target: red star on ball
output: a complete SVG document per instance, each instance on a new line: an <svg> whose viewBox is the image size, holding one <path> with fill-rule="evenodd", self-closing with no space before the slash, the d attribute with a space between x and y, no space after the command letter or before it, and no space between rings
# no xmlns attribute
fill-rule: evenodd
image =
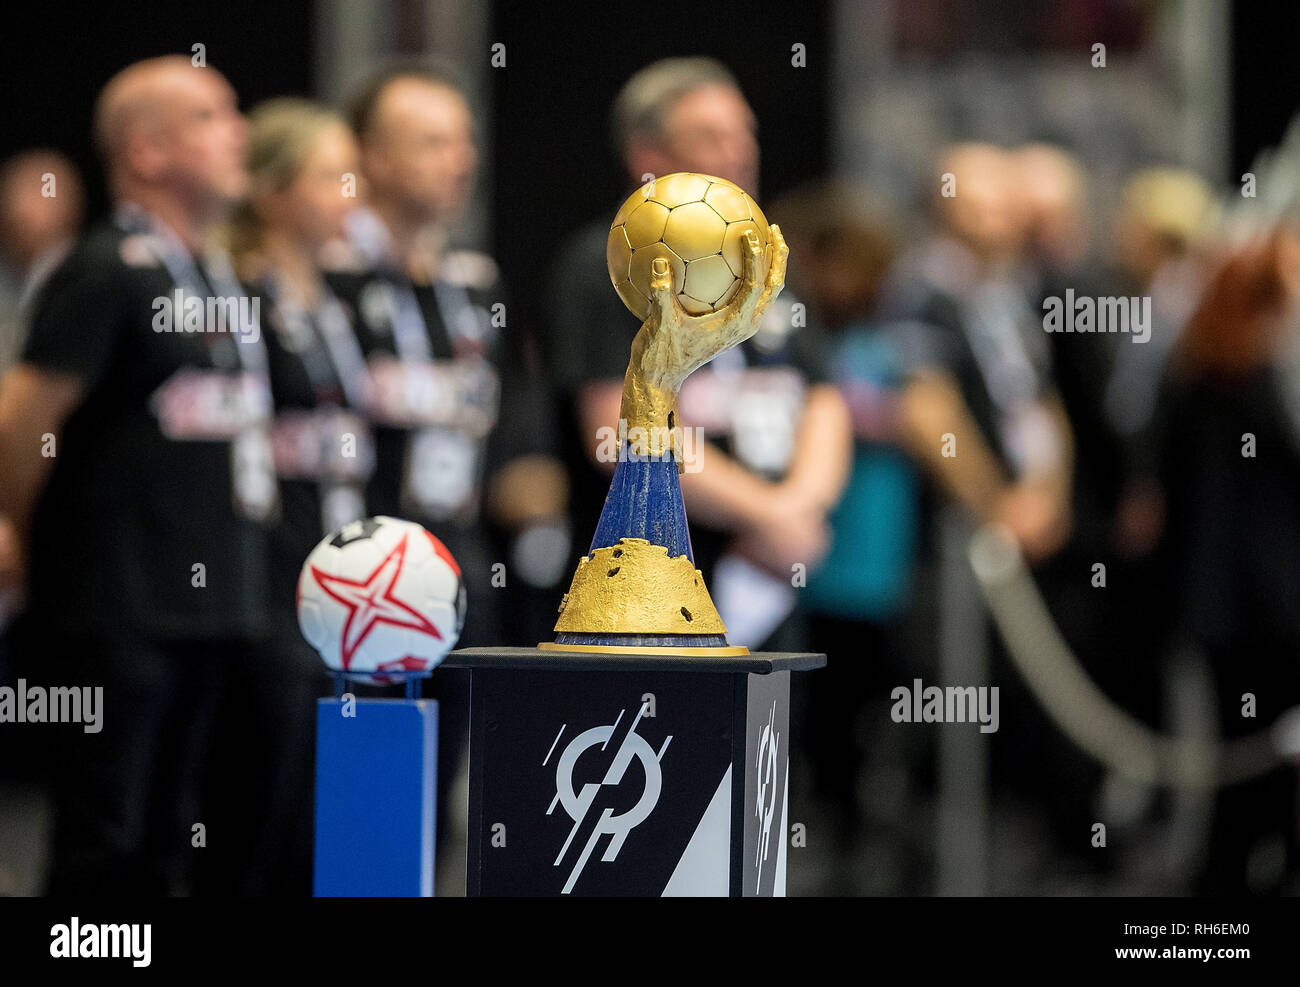
<svg viewBox="0 0 1300 987"><path fill-rule="evenodd" d="M324 572L315 566L311 567L312 574L325 593L349 609L341 640L341 653L344 670L348 669L355 653L375 625L381 623L417 630L441 640L442 636L429 620L392 594L402 568L408 536L404 536L363 583Z"/></svg>

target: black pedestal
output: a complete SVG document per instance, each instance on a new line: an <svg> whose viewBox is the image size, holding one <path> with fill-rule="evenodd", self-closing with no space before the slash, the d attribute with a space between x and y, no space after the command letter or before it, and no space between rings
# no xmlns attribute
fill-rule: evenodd
<svg viewBox="0 0 1300 987"><path fill-rule="evenodd" d="M788 831L789 673L824 666L824 655L767 653L732 657L687 657L481 648L453 651L444 664L471 669L471 765L469 807L468 890L469 895L783 895Z"/></svg>

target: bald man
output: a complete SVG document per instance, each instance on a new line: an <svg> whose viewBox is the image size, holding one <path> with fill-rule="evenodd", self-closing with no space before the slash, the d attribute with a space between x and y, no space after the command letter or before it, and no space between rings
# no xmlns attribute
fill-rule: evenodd
<svg viewBox="0 0 1300 987"><path fill-rule="evenodd" d="M111 219L92 229L53 274L36 302L22 359L0 382L0 508L26 547L28 608L23 635L51 685L104 687L98 732L62 727L53 778L56 815L50 893L163 894L185 891L194 827L204 822L193 787L205 742L210 705L229 666L247 659L263 631L264 524L277 508L266 430L268 402L260 327L222 255L205 250L206 237L245 188L244 127L231 86L217 71L171 56L130 65L107 84L96 106L95 127L115 208Z"/></svg>

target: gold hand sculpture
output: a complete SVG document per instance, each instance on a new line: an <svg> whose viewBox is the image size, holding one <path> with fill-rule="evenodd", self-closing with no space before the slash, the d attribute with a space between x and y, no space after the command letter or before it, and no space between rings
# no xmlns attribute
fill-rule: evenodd
<svg viewBox="0 0 1300 987"><path fill-rule="evenodd" d="M689 314L678 299L667 259L659 257L652 262L650 311L633 341L619 415L627 424L629 451L642 456L661 456L672 443L679 471L683 471L676 418L678 391L687 376L719 353L743 342L757 332L762 315L784 286L788 250L778 225L772 224L765 245L752 230L745 233L744 274L731 301L712 313L697 316Z"/></svg>

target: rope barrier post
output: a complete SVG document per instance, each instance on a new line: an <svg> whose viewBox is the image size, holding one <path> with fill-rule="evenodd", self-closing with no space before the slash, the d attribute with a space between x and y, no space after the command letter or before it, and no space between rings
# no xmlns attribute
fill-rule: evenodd
<svg viewBox="0 0 1300 987"><path fill-rule="evenodd" d="M949 896L982 896L988 892L989 820L989 738L984 732L940 724L937 749L938 801L936 844L937 893ZM939 554L939 686L989 685L990 667L985 609L967 558L972 531L966 520L950 508L941 512L937 529Z"/></svg>

